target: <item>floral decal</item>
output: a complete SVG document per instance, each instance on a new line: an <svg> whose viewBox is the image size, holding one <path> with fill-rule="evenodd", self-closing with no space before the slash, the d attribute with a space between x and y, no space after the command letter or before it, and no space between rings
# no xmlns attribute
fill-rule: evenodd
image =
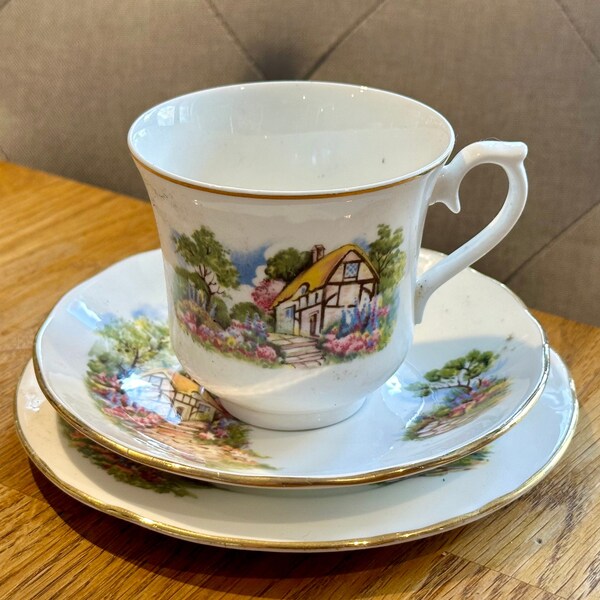
<svg viewBox="0 0 600 600"><path fill-rule="evenodd" d="M212 230L204 226L189 235L173 232L173 245L180 262L175 268L174 298L176 318L183 329L197 343L206 349L268 368L284 366L307 368L349 360L376 352L389 343L397 311L397 296L395 289L405 272L406 254L402 249L403 233L401 228L394 230L381 223L377 229L377 237L372 241L359 240L327 252L324 246L318 244L309 249L300 250L292 247L272 252L268 247L246 253L233 253L219 242ZM239 301L242 285L245 291L240 302L233 302L234 292Z"/></svg>
<svg viewBox="0 0 600 600"><path fill-rule="evenodd" d="M179 476L164 472L132 461L107 449L88 438L80 432L61 420L62 433L71 447L78 451L95 465L117 480L124 483L163 494L170 493L178 497L190 496L195 497L193 490L214 487L208 483ZM426 472L413 477L434 476L442 476L452 472L470 470L488 461L491 450L487 447L446 465ZM371 485L380 487L398 483L394 480L386 482L381 482Z"/></svg>
<svg viewBox="0 0 600 600"><path fill-rule="evenodd" d="M406 387L418 397L432 397L433 407L417 416L405 430L404 439L422 439L446 432L473 418L475 413L488 408L507 395L510 388L509 378L499 376L496 372L499 355L489 351L482 351L474 349L463 356L446 362L440 369L433 369L424 375L425 381L416 382Z"/></svg>
<svg viewBox="0 0 600 600"><path fill-rule="evenodd" d="M389 308L382 305L381 298L376 301L365 303L361 308L355 307L351 310L342 312L340 320L330 327L322 334L319 345L327 354L332 362L343 361L351 357L374 352L385 346L389 339L391 332L388 326Z"/></svg>
<svg viewBox="0 0 600 600"><path fill-rule="evenodd" d="M262 458L251 449L248 426L231 416L218 401L189 377L181 368L171 349L167 324L141 314L130 320L112 319L98 330L99 339L90 352L87 368L86 384L99 409L120 427L139 432L154 444L165 444L185 458L197 461L209 467L222 468L229 465L248 468L272 468L258 459Z"/></svg>
<svg viewBox="0 0 600 600"><path fill-rule="evenodd" d="M230 320L227 328L218 328L204 309L192 300L181 300L177 303L176 314L178 320L193 337L199 343L205 347L244 360L256 363L266 367L275 366L282 362L281 353L278 346L270 341L267 326L258 313L246 315L244 321Z"/></svg>
<svg viewBox="0 0 600 600"><path fill-rule="evenodd" d="M489 447L484 447L484 448L471 454L461 458L446 465L424 472L421 476L434 476L445 475L451 472L455 472L469 470L488 462L491 451Z"/></svg>
<svg viewBox="0 0 600 600"><path fill-rule="evenodd" d="M181 477L160 471L129 460L113 452L94 442L66 423L62 422L62 431L70 446L77 450L94 464L119 481L138 487L151 490L163 494L169 493L179 497L188 496L194 497L192 489L211 487L210 484Z"/></svg>

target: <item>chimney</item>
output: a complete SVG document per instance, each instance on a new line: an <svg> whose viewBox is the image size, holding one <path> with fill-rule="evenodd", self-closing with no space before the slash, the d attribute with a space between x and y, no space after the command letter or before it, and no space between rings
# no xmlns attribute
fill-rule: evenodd
<svg viewBox="0 0 600 600"><path fill-rule="evenodd" d="M314 245L312 249L312 263L314 264L319 260L323 258L325 253L325 249L323 245Z"/></svg>

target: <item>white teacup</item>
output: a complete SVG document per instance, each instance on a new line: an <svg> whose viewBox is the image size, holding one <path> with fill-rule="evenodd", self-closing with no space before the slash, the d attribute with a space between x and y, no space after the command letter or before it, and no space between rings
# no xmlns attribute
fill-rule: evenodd
<svg viewBox="0 0 600 600"><path fill-rule="evenodd" d="M527 149L523 143L484 141L465 147L448 165L444 165L454 145L454 132L446 119L427 105L396 94L358 86L316 82L264 82L209 89L166 101L142 114L131 127L128 142L153 204L163 252L168 294L172 345L183 366L195 379L219 396L230 413L254 425L289 430L322 427L349 417L361 406L367 394L382 385L399 367L411 346L414 324L420 322L428 298L436 288L494 247L514 225L526 204L527 182L523 164ZM459 212L458 186L471 167L484 163L499 164L510 180L507 198L498 216L476 236L417 279L416 269L427 206L442 201L454 212Z"/></svg>

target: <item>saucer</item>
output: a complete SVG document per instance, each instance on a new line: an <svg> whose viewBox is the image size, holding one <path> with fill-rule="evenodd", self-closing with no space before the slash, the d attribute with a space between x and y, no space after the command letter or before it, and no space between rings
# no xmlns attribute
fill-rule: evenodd
<svg viewBox="0 0 600 600"><path fill-rule="evenodd" d="M481 451L428 473L389 483L334 490L267 490L235 487L223 488L159 471L130 461L96 444L62 421L46 400L37 383L31 363L25 370L17 392L16 411L17 431L30 458L46 476L69 495L99 510L171 536L216 546L281 551L313 551L355 549L393 544L425 537L467 524L508 504L540 482L558 462L568 445L576 426L578 407L573 386L566 368L558 355L553 352L550 376L541 398L515 427Z"/></svg>
<svg viewBox="0 0 600 600"><path fill-rule="evenodd" d="M548 374L548 348L542 329L517 297L498 282L468 269L442 287L432 298L423 323L415 329L415 342L404 365L387 383L369 397L360 411L342 423L312 431L281 432L249 426L230 416L215 398L183 373L169 346L166 298L159 250L127 258L70 291L59 301L38 333L35 347L36 373L43 391L60 414L88 437L121 454L149 466L205 480L249 486L282 487L332 486L370 483L397 478L445 464L473 452L500 436L525 415L541 394ZM441 258L440 254L423 250L420 262L423 269Z"/></svg>

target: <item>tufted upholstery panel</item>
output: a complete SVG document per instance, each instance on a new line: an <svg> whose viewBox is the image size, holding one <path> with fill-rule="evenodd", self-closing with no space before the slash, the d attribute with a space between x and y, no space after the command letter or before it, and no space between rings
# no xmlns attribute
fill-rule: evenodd
<svg viewBox="0 0 600 600"><path fill-rule="evenodd" d="M447 116L457 132L457 149L477 139L490 138L525 141L529 146L530 199L525 214L511 235L475 267L507 283L531 306L600 325L600 3L595 0L503 0L495 3L472 0L286 0L117 0L61 2L38 0L0 0L0 157L144 198L144 188L127 152L125 137L130 122L146 108L173 95L222 84L263 79L313 79L352 82L387 89L421 99ZM461 185L463 212L455 218L441 206L431 208L423 245L448 252L482 228L496 213L507 189L503 173L495 167L479 167Z"/></svg>

